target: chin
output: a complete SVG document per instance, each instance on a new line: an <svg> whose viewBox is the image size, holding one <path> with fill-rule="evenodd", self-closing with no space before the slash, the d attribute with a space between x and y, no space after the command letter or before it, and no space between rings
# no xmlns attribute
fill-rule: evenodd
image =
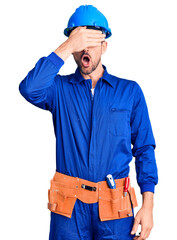
<svg viewBox="0 0 177 240"><path fill-rule="evenodd" d="M84 74L87 75L93 72L93 69L90 67L86 68L82 67L80 67L80 71Z"/></svg>
<svg viewBox="0 0 177 240"><path fill-rule="evenodd" d="M86 75L90 74L92 71L87 70L83 69L81 69L82 73Z"/></svg>

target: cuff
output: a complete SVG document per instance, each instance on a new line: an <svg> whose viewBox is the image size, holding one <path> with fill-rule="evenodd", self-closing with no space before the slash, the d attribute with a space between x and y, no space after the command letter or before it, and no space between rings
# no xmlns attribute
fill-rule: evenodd
<svg viewBox="0 0 177 240"><path fill-rule="evenodd" d="M155 184L151 182L152 183L143 183L139 184L141 192L141 195L144 191L145 192L149 191L154 193L155 191Z"/></svg>
<svg viewBox="0 0 177 240"><path fill-rule="evenodd" d="M46 57L59 69L61 68L64 63L63 59L58 56L55 52L53 52Z"/></svg>

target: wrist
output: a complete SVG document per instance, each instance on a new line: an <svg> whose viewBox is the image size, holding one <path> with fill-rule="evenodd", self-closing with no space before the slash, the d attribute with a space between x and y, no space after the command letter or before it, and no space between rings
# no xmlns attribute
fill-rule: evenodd
<svg viewBox="0 0 177 240"><path fill-rule="evenodd" d="M152 192L144 192L142 195L142 199L143 197L142 202L142 207L145 208L149 208L153 209L154 203L154 193Z"/></svg>
<svg viewBox="0 0 177 240"><path fill-rule="evenodd" d="M67 40L59 46L54 52L61 58L63 59L64 62L70 55L71 55L73 51L71 46L72 45L68 44L68 40Z"/></svg>

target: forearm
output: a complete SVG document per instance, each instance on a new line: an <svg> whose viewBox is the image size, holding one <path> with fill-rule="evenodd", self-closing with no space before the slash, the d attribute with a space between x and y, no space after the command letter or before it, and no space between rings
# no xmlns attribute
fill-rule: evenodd
<svg viewBox="0 0 177 240"><path fill-rule="evenodd" d="M142 195L142 207L144 207L148 208L153 209L154 203L154 193L152 192L144 192Z"/></svg>
<svg viewBox="0 0 177 240"><path fill-rule="evenodd" d="M72 47L68 41L68 40L66 41L59 46L54 52L64 61L71 55L73 50L72 51Z"/></svg>

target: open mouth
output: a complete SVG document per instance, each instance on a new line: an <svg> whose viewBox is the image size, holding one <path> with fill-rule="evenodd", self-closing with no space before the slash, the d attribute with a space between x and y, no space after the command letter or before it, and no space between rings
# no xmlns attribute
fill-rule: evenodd
<svg viewBox="0 0 177 240"><path fill-rule="evenodd" d="M84 54L81 59L82 64L84 67L88 67L90 62L90 57L88 55Z"/></svg>

